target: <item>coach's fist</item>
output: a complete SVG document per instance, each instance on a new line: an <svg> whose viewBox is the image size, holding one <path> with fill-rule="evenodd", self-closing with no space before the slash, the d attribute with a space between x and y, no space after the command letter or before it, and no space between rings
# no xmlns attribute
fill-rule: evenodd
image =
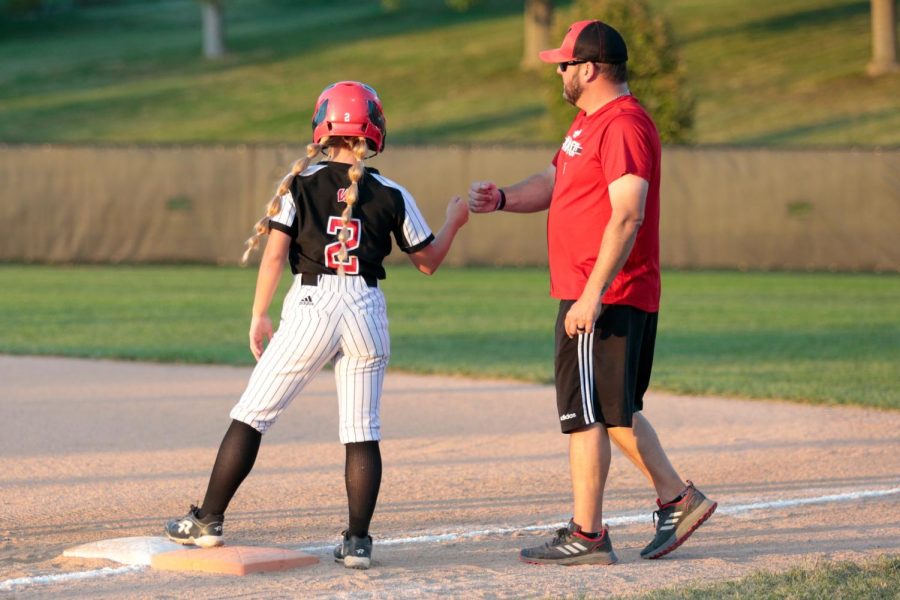
<svg viewBox="0 0 900 600"><path fill-rule="evenodd" d="M481 213L492 212L496 210L498 206L500 198L500 194L496 185L492 182L481 181L472 183L468 193L469 199L468 205L471 212Z"/></svg>

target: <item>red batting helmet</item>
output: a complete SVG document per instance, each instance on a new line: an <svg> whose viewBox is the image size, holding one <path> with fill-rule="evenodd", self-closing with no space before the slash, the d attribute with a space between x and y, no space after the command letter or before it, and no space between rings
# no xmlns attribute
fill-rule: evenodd
<svg viewBox="0 0 900 600"><path fill-rule="evenodd" d="M385 120L381 103L376 91L368 85L353 81L342 81L330 85L323 90L316 103L312 123L314 143L319 143L323 137L330 136L364 137L370 149L377 153L383 151L386 134Z"/></svg>

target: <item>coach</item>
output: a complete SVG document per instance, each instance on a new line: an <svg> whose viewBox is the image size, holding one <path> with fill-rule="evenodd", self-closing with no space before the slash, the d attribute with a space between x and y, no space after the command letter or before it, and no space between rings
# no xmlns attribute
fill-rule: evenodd
<svg viewBox="0 0 900 600"><path fill-rule="evenodd" d="M580 109L550 167L519 183L501 189L491 182L474 182L469 192L470 211L530 213L549 209L547 227L551 296L561 301L556 325L555 374L558 411L562 432L569 435L569 456L574 498L574 518L546 544L520 552L525 562L566 564L611 563L617 559L602 519L602 499L610 463L610 438L652 482L658 495L657 535L641 553L642 558L656 558L676 549L715 509L716 505L679 476L669 461L651 425L640 413L651 373L660 296L659 239L661 145L651 117L629 91L627 80L627 48L618 31L600 21L579 21L570 27L560 48L539 53L542 61L557 64L565 100Z"/></svg>

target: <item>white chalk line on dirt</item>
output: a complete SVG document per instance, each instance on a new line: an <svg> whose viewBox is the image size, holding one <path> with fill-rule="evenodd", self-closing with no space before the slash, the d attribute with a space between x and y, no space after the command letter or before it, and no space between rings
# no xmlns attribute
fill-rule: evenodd
<svg viewBox="0 0 900 600"><path fill-rule="evenodd" d="M720 505L717 511L717 515L728 515L768 509L779 509L807 505L843 502L888 496L900 493L900 487L878 490L868 490L812 497L753 502L754 503ZM377 541L379 546L408 544L441 543L491 535L500 535L541 530L548 530L566 526L565 521L554 524L546 524L506 528L501 527L470 531L465 530L435 535L423 535L389 538ZM0 591L6 591L31 585L67 582L108 576L121 575L147 569L142 565L131 565L117 568L106 567L102 569L58 574L17 578L0 582ZM617 516L605 520L606 524L614 526L631 524L645 521L648 517L646 513ZM334 542L324 545L298 547L298 551L311 552L331 550L334 546Z"/></svg>
<svg viewBox="0 0 900 600"><path fill-rule="evenodd" d="M139 565L130 565L116 568L110 567L95 570L48 575L17 578L0 582L0 591L8 591L16 587L40 584L48 584L123 574L142 570L146 567Z"/></svg>
<svg viewBox="0 0 900 600"><path fill-rule="evenodd" d="M900 493L900 487L883 490L870 490L805 498L778 500L722 506L720 501L717 515L731 515L756 510L785 508L804 505L837 502L843 502L867 498L885 496ZM567 526L567 522L508 528L494 528L479 530L450 532L442 534L401 537L378 540L378 545L391 545L447 542L489 535L504 535L513 533L555 529ZM651 517L645 512L637 514L607 518L603 522L610 526L627 525L647 521ZM334 544L326 545L298 547L297 550L311 552L334 548Z"/></svg>

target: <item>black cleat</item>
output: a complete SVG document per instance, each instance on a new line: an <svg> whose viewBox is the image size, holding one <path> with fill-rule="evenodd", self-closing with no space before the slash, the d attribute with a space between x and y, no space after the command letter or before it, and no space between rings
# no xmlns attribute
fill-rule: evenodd
<svg viewBox="0 0 900 600"><path fill-rule="evenodd" d="M165 528L167 537L171 540L184 545L194 545L206 548L219 546L223 544L223 515L208 515L201 520L198 516L199 510L195 505L191 505L189 512L182 518L168 521Z"/></svg>
<svg viewBox="0 0 900 600"><path fill-rule="evenodd" d="M348 531L342 531L342 543L335 547L333 554L336 562L343 562L345 567L356 569L367 569L371 567L372 545L372 540L371 536L359 537L350 535Z"/></svg>

